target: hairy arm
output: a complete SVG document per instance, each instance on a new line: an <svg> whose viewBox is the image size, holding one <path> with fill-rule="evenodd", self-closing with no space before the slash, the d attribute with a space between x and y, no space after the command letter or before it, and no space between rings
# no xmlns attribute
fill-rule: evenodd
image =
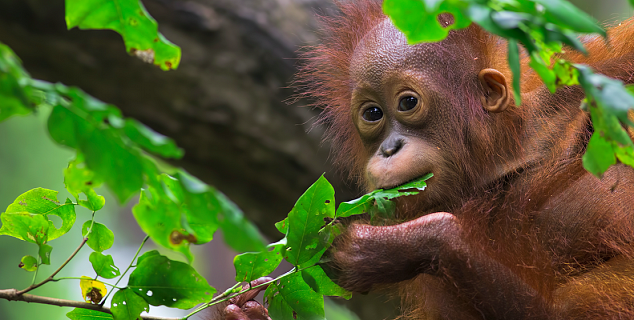
<svg viewBox="0 0 634 320"><path fill-rule="evenodd" d="M547 318L547 307L538 293L504 265L488 256L481 250L468 244L465 240L459 220L449 213L434 213L408 222L393 226L376 226L353 224L337 243L333 254L335 269L340 272L338 282L347 289L358 292L369 292L374 285L388 284L410 279L421 273L431 274L449 282L458 289L459 293L465 295L483 315L486 319L514 319Z"/></svg>

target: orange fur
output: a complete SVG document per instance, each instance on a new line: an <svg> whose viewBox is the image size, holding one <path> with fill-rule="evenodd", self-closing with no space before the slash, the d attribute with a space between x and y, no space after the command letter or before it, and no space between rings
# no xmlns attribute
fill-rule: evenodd
<svg viewBox="0 0 634 320"><path fill-rule="evenodd" d="M452 31L446 41L428 46L440 49L450 43L455 51L446 53L446 65L435 66L443 76L441 86L456 94L446 104L462 106L442 121L453 128L434 143L445 147L454 175L439 185L447 190L440 206L430 207L420 198L397 200L399 218L408 220L439 210L449 211L460 219L464 240L479 257L498 263L534 291L528 298L535 299L534 310L525 309L525 318L544 318L543 311L553 319L625 319L634 318L634 270L631 266L634 255L634 169L621 165L613 166L600 181L582 169L581 159L593 130L588 115L578 108L584 93L577 87L559 89L555 95L549 94L535 73L527 69L527 57L522 60L523 105L518 107L512 106L499 117L484 112L475 92L481 89L473 76L480 69L493 67L512 79L506 63L506 42L485 32L476 25L463 30ZM303 95L314 99L314 105L324 109L322 122L328 126L327 138L332 141L337 164L354 179L364 184L364 168L370 155L364 146L352 121L350 65L352 56L361 39L385 18L377 1L364 0L340 4L342 16L324 19L325 29L322 43L306 52L297 83ZM435 276L423 275L400 284L406 319L477 319L485 317L475 294L459 285L471 279L454 279L444 272L442 260ZM628 83L634 82L634 51L631 41L634 37L634 19L609 30L608 42L598 37L585 40L590 55L586 56L568 49L561 56L576 63L588 64L600 72ZM523 164L502 177L491 180L495 166L512 160ZM500 282L491 285L506 288L513 286L506 276L493 273L492 279ZM408 239L392 238L378 233L388 241L404 242L395 247L405 252L413 249L404 245ZM378 254L367 259L377 264L392 265ZM340 238L339 247L349 246L355 237ZM339 267L356 265L353 259L342 258ZM352 282L361 283L365 279L359 274ZM505 303L512 304L517 297L509 297ZM452 261L448 260L445 267L450 270Z"/></svg>

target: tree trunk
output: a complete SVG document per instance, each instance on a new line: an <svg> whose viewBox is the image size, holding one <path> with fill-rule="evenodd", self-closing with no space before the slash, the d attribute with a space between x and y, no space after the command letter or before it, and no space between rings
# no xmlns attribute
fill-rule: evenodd
<svg viewBox="0 0 634 320"><path fill-rule="evenodd" d="M319 112L303 106L306 102L285 103L294 93L288 86L294 74L298 47L315 41L316 16L312 6L323 7L326 1L224 0L152 0L144 2L151 15L159 22L160 30L168 39L182 48L182 62L177 70L165 72L126 54L122 38L113 31L65 29L63 0L2 0L0 4L0 40L11 47L23 61L26 68L35 78L77 86L96 97L121 108L126 116L136 118L159 132L175 139L178 145L185 149L185 157L176 163L226 193L271 238L280 237L272 223L284 218L302 192L324 172L335 186L338 200L348 200L358 195L357 191L345 185L328 162L329 146L321 143L323 128L312 125Z"/></svg>

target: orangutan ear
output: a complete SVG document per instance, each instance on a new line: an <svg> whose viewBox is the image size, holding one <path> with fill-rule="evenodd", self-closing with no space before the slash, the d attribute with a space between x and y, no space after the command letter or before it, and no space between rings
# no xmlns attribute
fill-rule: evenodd
<svg viewBox="0 0 634 320"><path fill-rule="evenodd" d="M493 69L484 69L479 72L478 77L483 86L484 91L481 97L481 101L483 106L487 111L496 113L504 111L509 106L510 102L509 92L505 76L497 70Z"/></svg>

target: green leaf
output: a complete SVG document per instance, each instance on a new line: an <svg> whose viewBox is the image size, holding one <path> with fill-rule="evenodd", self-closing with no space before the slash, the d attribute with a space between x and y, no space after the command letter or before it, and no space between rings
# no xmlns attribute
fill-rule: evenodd
<svg viewBox="0 0 634 320"><path fill-rule="evenodd" d="M526 24L532 22L533 18L530 14L520 12L502 11L491 11L491 19L495 22L497 26L503 29L510 30L517 29Z"/></svg>
<svg viewBox="0 0 634 320"><path fill-rule="evenodd" d="M579 71L579 81L587 95L597 102L607 114L616 116L618 120L630 126L634 126L634 123L628 117L628 111L634 108L634 96L626 89L621 81L599 74L595 74L590 67L579 64L574 64L575 68ZM626 141L620 141L622 144Z"/></svg>
<svg viewBox="0 0 634 320"><path fill-rule="evenodd" d="M150 304L155 306L164 305L170 307L184 309L188 309L209 300L216 291L213 287L209 286L206 280L189 265L178 261L171 260L164 256L152 253L147 254L140 258L136 268L130 275L128 286L132 289Z"/></svg>
<svg viewBox="0 0 634 320"><path fill-rule="evenodd" d="M341 203L337 209L336 214L337 219L363 213L373 213L375 203L377 206L379 211L385 212L386 200L390 200L394 198L402 196L415 195L426 188L426 181L434 175L430 173L423 176L413 181L397 187L388 190L378 189L362 196L362 197L346 202Z"/></svg>
<svg viewBox="0 0 634 320"><path fill-rule="evenodd" d="M399 197L403 196L416 195L420 192L417 191L424 191L427 185L425 181L433 177L433 174L429 173L415 180L397 187L385 190L381 189L375 190L373 194L375 198L382 198L386 200L390 200Z"/></svg>
<svg viewBox="0 0 634 320"><path fill-rule="evenodd" d="M588 53L583 44L579 39L577 34L574 32L566 29L562 29L557 26L553 24L547 23L541 29L545 43L561 42L568 45L574 49L586 54ZM557 50L558 52L561 50Z"/></svg>
<svg viewBox="0 0 634 320"><path fill-rule="evenodd" d="M325 299L325 312L327 320L361 320L358 316L346 307L335 302L330 299Z"/></svg>
<svg viewBox="0 0 634 320"><path fill-rule="evenodd" d="M21 195L10 205L2 216L13 213L26 213L40 215L48 220L48 238L45 242L55 239L69 231L75 222L76 216L73 204L68 199L66 203L62 204L57 200L57 191L41 188L36 188L26 192ZM55 215L62 219L62 225L59 229L54 226L53 222L48 219L49 215ZM26 218L24 215L21 219Z"/></svg>
<svg viewBox="0 0 634 320"><path fill-rule="evenodd" d="M23 115L28 114L32 111L28 108L30 104L29 95L29 87L26 85L30 83L30 77L23 68L19 59L8 46L0 43L0 122L14 115Z"/></svg>
<svg viewBox="0 0 634 320"><path fill-rule="evenodd" d="M249 220L245 218L243 213L235 204L219 191L212 187L205 184L181 169L177 176L184 191L185 202L189 210L187 213L187 221L195 233L198 238L199 243L205 243L211 240L218 226L223 232L225 242L233 249L239 252L253 251L254 252L263 250L267 242L255 226Z"/></svg>
<svg viewBox="0 0 634 320"><path fill-rule="evenodd" d="M526 32L519 27L512 28L509 22L504 19L504 15L501 16L490 8L485 5L471 3L466 10L466 14L471 20L479 25L484 29L489 32L508 39L515 39L524 45L529 53L536 51L537 49L533 41ZM499 20L496 20L492 17L495 17ZM522 17L518 17L519 20Z"/></svg>
<svg viewBox="0 0 634 320"><path fill-rule="evenodd" d="M54 107L48 121L48 129L51 136L56 142L79 150L83 155L87 168L94 172L96 181L105 181L113 192L122 203L138 192L143 184L141 156L137 150L126 146L120 135L116 129L107 127L103 129L98 128L99 124L86 120L67 108L58 105ZM95 107L81 102L90 100L85 97L81 99L77 98L73 101L73 110L88 110ZM73 184L72 189L74 193L84 188Z"/></svg>
<svg viewBox="0 0 634 320"><path fill-rule="evenodd" d="M153 250L146 252L137 259L137 265L141 263L144 259L156 256L160 256L160 253L156 250Z"/></svg>
<svg viewBox="0 0 634 320"><path fill-rule="evenodd" d="M216 190L205 184L196 178L183 171L179 171L177 175L177 180L174 180L174 187L185 206L184 212L187 224L191 228L191 232L196 236L196 244L206 243L212 240L215 232L219 227L218 216L222 209L216 197Z"/></svg>
<svg viewBox="0 0 634 320"><path fill-rule="evenodd" d="M92 224L92 228L91 233L87 235L88 230L90 227L92 222L89 220L83 224L82 229L82 236L84 237L88 236L88 240L87 243L90 248L97 252L102 252L112 247L114 240L114 233L108 228L104 225L100 223L95 222Z"/></svg>
<svg viewBox="0 0 634 320"><path fill-rule="evenodd" d="M270 274L279 266L283 258L281 253L285 246L285 241L281 241L281 242L270 244L264 251L256 253L252 252L243 253L234 258L234 265L236 272L236 282L248 282Z"/></svg>
<svg viewBox="0 0 634 320"><path fill-rule="evenodd" d="M319 230L326 224L325 219L329 218L334 219L335 210L334 195L334 190L332 186L323 175L298 199L288 216L288 220L287 249L285 253L286 260L296 266L305 262L312 258L324 248L323 244L320 240Z"/></svg>
<svg viewBox="0 0 634 320"><path fill-rule="evenodd" d="M126 135L133 141L138 144L144 149L152 153L168 158L175 158L177 159L182 157L184 153L182 149L178 148L172 139L158 133L136 120L132 119L126 119L125 124L123 129Z"/></svg>
<svg viewBox="0 0 634 320"><path fill-rule="evenodd" d="M240 252L263 250L267 241L265 239L254 224L246 218L241 210L233 202L220 192L216 190L216 195L222 209L218 214L218 222L222 231L223 236L225 243L234 250Z"/></svg>
<svg viewBox="0 0 634 320"><path fill-rule="evenodd" d="M40 244L38 254L41 260L42 265L43 264L50 265L50 258L53 247L49 245L45 244Z"/></svg>
<svg viewBox="0 0 634 320"><path fill-rule="evenodd" d="M471 21L456 4L451 4L445 1L395 0L387 0L383 2L383 11L389 16L396 27L404 33L409 44L414 44L422 42L430 42L439 41L445 38L450 30L466 28L470 25ZM448 26L442 26L436 17L443 12L447 12L452 14L454 18L454 23Z"/></svg>
<svg viewBox="0 0 634 320"><path fill-rule="evenodd" d="M513 91L515 102L517 106L521 105L521 93L520 81L521 73L520 66L519 49L517 41L514 39L510 39L508 42L508 60L509 66L512 72L513 78Z"/></svg>
<svg viewBox="0 0 634 320"><path fill-rule="evenodd" d="M544 16L548 22L550 22L560 26L564 26L581 33L598 33L605 37L607 32L601 28L596 20L569 2L564 0L534 0L534 2L540 4L546 9Z"/></svg>
<svg viewBox="0 0 634 320"><path fill-rule="evenodd" d="M274 224L277 230L286 235L288 231L288 218L285 218L285 219Z"/></svg>
<svg viewBox="0 0 634 320"><path fill-rule="evenodd" d="M323 296L315 291L308 285L304 281L299 271L283 278L277 282L271 283L265 292L264 296L269 302L269 313L272 319L286 319L309 320L325 320Z"/></svg>
<svg viewBox="0 0 634 320"><path fill-rule="evenodd" d="M70 107L73 108L75 113L86 120L93 120L97 123L107 123L116 128L121 128L123 125L122 115L120 110L114 106L105 103L93 97L76 87L68 87L58 83L54 85L54 92L59 95L66 98L72 102Z"/></svg>
<svg viewBox="0 0 634 320"><path fill-rule="evenodd" d="M237 207L220 192L183 171L179 171L176 178L163 174L158 180L150 177L149 188L142 193L139 203L133 209L134 215L142 229L158 243L168 248L184 253L191 261L193 257L189 251L189 243L203 244L210 241L218 227L222 227L227 245L238 251L261 251L265 246L265 240L252 223L248 221Z"/></svg>
<svg viewBox="0 0 634 320"><path fill-rule="evenodd" d="M47 242L48 238L49 225L50 221L46 219L43 215L37 214L33 214L26 212L16 212L10 213L6 212L0 215L0 219L2 223L2 227L0 229L0 235L7 235L26 241L38 244L43 244Z"/></svg>
<svg viewBox="0 0 634 320"><path fill-rule="evenodd" d="M38 265L37 264L37 259L34 257L30 255L25 255L27 256L22 257L19 267L27 271L32 272L36 270L37 270Z"/></svg>
<svg viewBox="0 0 634 320"><path fill-rule="evenodd" d="M587 66L577 64L573 66L579 71L578 80L586 93L591 117L595 131L589 142L586 152L583 157L584 168L595 175L600 177L611 165L616 163L616 157L624 163L632 163L630 156L634 145L629 135L621 123L634 126L632 122L628 117L628 113L634 106L634 96L623 85L621 81L609 78L600 74L596 74Z"/></svg>
<svg viewBox="0 0 634 320"><path fill-rule="evenodd" d="M58 143L75 149L79 148L78 137L86 137L94 129L90 123L61 105L53 106L53 109L48 119L48 130L52 139Z"/></svg>
<svg viewBox="0 0 634 320"><path fill-rule="evenodd" d="M92 310L80 308L76 308L65 315L72 320L113 320L113 315L103 312Z"/></svg>
<svg viewBox="0 0 634 320"><path fill-rule="evenodd" d="M93 130L89 135L82 138L80 149L84 155L87 166L97 174L101 180L102 178L117 197L121 203L125 203L128 199L140 191L143 184L142 171L142 166L140 160L140 155L136 150L126 147L117 135L113 130Z"/></svg>
<svg viewBox="0 0 634 320"><path fill-rule="evenodd" d="M66 22L69 29L76 26L82 29L108 29L116 31L123 37L126 49L129 53L138 57L145 61L159 66L164 70L174 69L178 67L181 55L180 48L167 40L158 32L158 25L145 9L139 0L106 0L78 1L66 0Z"/></svg>
<svg viewBox="0 0 634 320"><path fill-rule="evenodd" d="M120 271L114 264L113 259L111 255L104 255L99 252L92 252L89 257L89 261L90 261L97 275L107 279L111 279L116 277L120 275Z"/></svg>
<svg viewBox="0 0 634 320"><path fill-rule="evenodd" d="M306 284L310 286L315 292L325 296L337 296L342 297L346 299L350 299L352 297L352 293L344 289L338 285L333 282L319 265L318 265L302 270L301 273L302 278Z"/></svg>
<svg viewBox="0 0 634 320"><path fill-rule="evenodd" d="M149 307L148 303L131 289L126 288L116 292L112 299L111 306L111 311L115 320L137 320L143 311L149 312Z"/></svg>
<svg viewBox="0 0 634 320"><path fill-rule="evenodd" d="M616 160L613 149L611 144L597 132L594 132L589 142L585 153L582 160L584 168L596 176L600 177L610 166L616 163Z"/></svg>
<svg viewBox="0 0 634 320"><path fill-rule="evenodd" d="M554 71L550 69L548 65L544 62L537 52L531 53L531 61L529 62L529 66L538 73L541 78L551 93L556 93L556 75Z"/></svg>
<svg viewBox="0 0 634 320"><path fill-rule="evenodd" d="M85 192L87 199L86 201L82 200L79 200L79 204L93 211L97 211L101 209L105 204L105 198L102 196L97 194L93 189L90 189Z"/></svg>
<svg viewBox="0 0 634 320"><path fill-rule="evenodd" d="M634 147L630 146L624 147L616 146L614 149L616 156L621 163L634 167Z"/></svg>
<svg viewBox="0 0 634 320"><path fill-rule="evenodd" d="M578 76L578 72L573 66L570 62L563 60L558 60L555 64L553 68L557 78L556 81L558 86L570 86L579 85Z"/></svg>
<svg viewBox="0 0 634 320"><path fill-rule="evenodd" d="M197 241L195 236L188 232L182 224L182 219L181 207L169 198L162 188L149 187L148 190L144 190L141 194L139 201L132 209L133 214L141 229L152 238L154 242L165 247L184 254L190 262L194 259L189 249L189 244Z"/></svg>
<svg viewBox="0 0 634 320"><path fill-rule="evenodd" d="M102 180L98 179L94 172L87 168L84 162L82 153L78 153L76 159L69 162L68 166L64 171L64 182L67 190L78 200L79 193L84 193L87 197L87 201L79 202L80 205L84 206L93 211L96 211L101 209L105 203L105 199L103 197L96 194L93 189L98 187L102 184Z"/></svg>

